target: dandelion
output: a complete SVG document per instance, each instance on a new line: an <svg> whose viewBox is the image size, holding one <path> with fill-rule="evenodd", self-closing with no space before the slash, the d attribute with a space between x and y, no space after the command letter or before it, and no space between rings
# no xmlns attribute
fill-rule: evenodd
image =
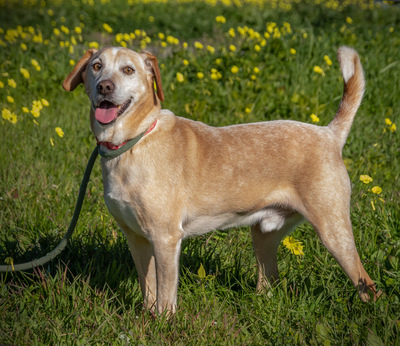
<svg viewBox="0 0 400 346"><path fill-rule="evenodd" d="M328 57L330 56L325 55L324 58L325 61L328 66L331 66L332 64L332 62L330 58Z"/></svg>
<svg viewBox="0 0 400 346"><path fill-rule="evenodd" d="M204 45L197 41L194 43L194 47L197 49L203 49Z"/></svg>
<svg viewBox="0 0 400 346"><path fill-rule="evenodd" d="M55 36L59 36L61 33L61 32L58 28L54 28L53 31L53 32Z"/></svg>
<svg viewBox="0 0 400 346"><path fill-rule="evenodd" d="M1 80L0 83L0 88L4 88L4 84Z"/></svg>
<svg viewBox="0 0 400 346"><path fill-rule="evenodd" d="M233 66L231 69L231 71L234 75L235 74L239 72L239 68L237 66Z"/></svg>
<svg viewBox="0 0 400 346"><path fill-rule="evenodd" d="M392 126L392 122L389 118L385 118L385 121L386 125L390 126L391 124Z"/></svg>
<svg viewBox="0 0 400 346"><path fill-rule="evenodd" d="M8 95L7 97L7 101L10 103L14 103L14 98L13 97Z"/></svg>
<svg viewBox="0 0 400 346"><path fill-rule="evenodd" d="M99 48L99 44L95 41L91 41L93 42L89 42L89 48L99 49L97 48Z"/></svg>
<svg viewBox="0 0 400 346"><path fill-rule="evenodd" d="M27 45L25 43L21 43L21 45L20 46L23 51L26 51L27 49Z"/></svg>
<svg viewBox="0 0 400 346"><path fill-rule="evenodd" d="M55 130L58 136L62 138L63 138L64 134L63 130L59 127L56 127Z"/></svg>
<svg viewBox="0 0 400 346"><path fill-rule="evenodd" d="M215 52L215 48L209 45L208 44L207 49L211 54L214 54Z"/></svg>
<svg viewBox="0 0 400 346"><path fill-rule="evenodd" d="M75 61L72 59L70 59L69 62L70 65L73 66L75 65Z"/></svg>
<svg viewBox="0 0 400 346"><path fill-rule="evenodd" d="M161 33L158 33L158 36L160 40L164 40L165 38L165 34Z"/></svg>
<svg viewBox="0 0 400 346"><path fill-rule="evenodd" d="M155 21L155 17L153 16L149 16L148 18L149 22L153 23Z"/></svg>
<svg viewBox="0 0 400 346"><path fill-rule="evenodd" d="M382 188L378 186L374 186L371 190L372 193L380 195L378 194L381 194L382 190Z"/></svg>
<svg viewBox="0 0 400 346"><path fill-rule="evenodd" d="M53 16L54 15L54 11L52 9L48 9L47 12L49 16Z"/></svg>
<svg viewBox="0 0 400 346"><path fill-rule="evenodd" d="M198 80L199 79L203 79L204 77L204 73L202 72L198 72L197 75Z"/></svg>
<svg viewBox="0 0 400 346"><path fill-rule="evenodd" d="M317 66L314 66L313 70L315 73L320 74L323 76L325 75L325 74L322 68L321 67L316 65Z"/></svg>
<svg viewBox="0 0 400 346"><path fill-rule="evenodd" d="M295 55L296 55L297 52L296 49L292 48L290 48L290 54Z"/></svg>
<svg viewBox="0 0 400 346"><path fill-rule="evenodd" d="M368 184L374 180L369 176L367 175L360 175L360 181L361 181L366 184Z"/></svg>
<svg viewBox="0 0 400 346"><path fill-rule="evenodd" d="M74 29L75 33L79 35L80 34L82 33L82 28L78 26L77 25Z"/></svg>
<svg viewBox="0 0 400 346"><path fill-rule="evenodd" d="M226 18L224 16L220 15L215 18L215 19L217 23L221 23L222 24L226 23Z"/></svg>
<svg viewBox="0 0 400 346"><path fill-rule="evenodd" d="M31 63L35 68L38 72L39 70L40 72L41 68L37 60L35 59L31 59Z"/></svg>
<svg viewBox="0 0 400 346"><path fill-rule="evenodd" d="M49 106L49 102L45 99L41 99L41 102L43 106L48 107Z"/></svg>
<svg viewBox="0 0 400 346"><path fill-rule="evenodd" d="M396 124L394 123L393 122L389 129L392 133L396 131Z"/></svg>
<svg viewBox="0 0 400 346"><path fill-rule="evenodd" d="M8 79L8 85L13 88L16 88L17 84L14 79Z"/></svg>
<svg viewBox="0 0 400 346"><path fill-rule="evenodd" d="M20 73L22 74L24 78L29 79L30 77L29 71L26 69L21 67L20 69Z"/></svg>
<svg viewBox="0 0 400 346"><path fill-rule="evenodd" d="M254 48L256 52L260 52L261 50L261 46L257 44L257 46L256 44Z"/></svg>
<svg viewBox="0 0 400 346"><path fill-rule="evenodd" d="M189 61L185 59L184 58L183 63L186 67L187 66L189 65Z"/></svg>
<svg viewBox="0 0 400 346"><path fill-rule="evenodd" d="M258 74L260 71L261 70L257 67L254 67L253 70L254 73Z"/></svg>
<svg viewBox="0 0 400 346"><path fill-rule="evenodd" d="M112 33L112 27L106 23L103 24L103 29L110 34Z"/></svg>
<svg viewBox="0 0 400 346"><path fill-rule="evenodd" d="M348 24L352 24L353 23L353 19L350 17L346 17L346 21Z"/></svg>
<svg viewBox="0 0 400 346"><path fill-rule="evenodd" d="M304 38L302 39L307 39L308 35L305 31L302 36Z"/></svg>
<svg viewBox="0 0 400 346"><path fill-rule="evenodd" d="M236 51L236 47L235 46L231 44L229 47L229 49L231 52L235 52Z"/></svg>
<svg viewBox="0 0 400 346"><path fill-rule="evenodd" d="M288 236L283 240L283 244L289 251L290 249L291 253L298 256L299 255L304 255L302 242L296 241L294 237L292 236Z"/></svg>
<svg viewBox="0 0 400 346"><path fill-rule="evenodd" d="M22 107L23 114L24 113L29 113L29 111L28 107Z"/></svg>
<svg viewBox="0 0 400 346"><path fill-rule="evenodd" d="M210 76L212 80L218 80L222 78L222 76L220 72L214 68L211 69L211 74Z"/></svg>
<svg viewBox="0 0 400 346"><path fill-rule="evenodd" d="M182 73L178 72L176 75L177 81L181 83L184 82L184 77Z"/></svg>
<svg viewBox="0 0 400 346"><path fill-rule="evenodd" d="M2 118L6 120L7 120L13 124L15 124L17 121L17 115L13 112L10 110L6 108L3 108L2 111Z"/></svg>
<svg viewBox="0 0 400 346"><path fill-rule="evenodd" d="M231 37L235 37L236 36L235 29L234 28L230 28L228 32L229 36Z"/></svg>
<svg viewBox="0 0 400 346"><path fill-rule="evenodd" d="M318 116L316 116L313 112L310 116L311 119L313 123L318 123L320 120Z"/></svg>

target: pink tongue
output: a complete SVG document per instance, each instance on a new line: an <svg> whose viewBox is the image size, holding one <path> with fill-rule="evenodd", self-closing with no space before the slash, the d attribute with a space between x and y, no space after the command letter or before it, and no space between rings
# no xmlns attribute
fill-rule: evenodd
<svg viewBox="0 0 400 346"><path fill-rule="evenodd" d="M117 106L116 106L111 103L107 102L102 102L98 108L96 108L95 112L95 116L96 120L104 124L108 124L109 123L116 119L117 115L117 110L118 110Z"/></svg>

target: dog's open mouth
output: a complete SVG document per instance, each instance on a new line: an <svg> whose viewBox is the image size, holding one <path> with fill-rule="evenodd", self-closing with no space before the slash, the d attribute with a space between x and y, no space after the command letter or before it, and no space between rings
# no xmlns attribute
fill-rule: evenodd
<svg viewBox="0 0 400 346"><path fill-rule="evenodd" d="M127 109L131 102L131 100L129 99L121 105L116 105L111 102L107 101L102 101L95 109L95 117L98 122L103 125L109 125L113 123L117 118L119 116Z"/></svg>

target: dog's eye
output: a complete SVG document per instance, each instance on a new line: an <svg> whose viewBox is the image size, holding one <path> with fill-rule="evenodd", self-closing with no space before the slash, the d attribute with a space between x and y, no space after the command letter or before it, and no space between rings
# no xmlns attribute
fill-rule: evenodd
<svg viewBox="0 0 400 346"><path fill-rule="evenodd" d="M95 63L95 65L94 63L92 67L95 71L99 71L102 67L103 66L99 63Z"/></svg>
<svg viewBox="0 0 400 346"><path fill-rule="evenodd" d="M130 75L134 73L135 71L132 67L128 66L124 67L123 70L124 74Z"/></svg>

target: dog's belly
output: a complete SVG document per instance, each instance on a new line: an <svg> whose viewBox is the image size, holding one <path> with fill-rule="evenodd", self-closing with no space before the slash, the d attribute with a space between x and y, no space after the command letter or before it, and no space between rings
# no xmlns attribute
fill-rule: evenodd
<svg viewBox="0 0 400 346"><path fill-rule="evenodd" d="M297 213L291 210L284 209L273 207L269 208L265 208L254 212L244 213L223 213L215 215L204 215L195 217L191 219L187 219L183 224L183 229L186 236L199 235L204 234L213 230L219 229L221 230L236 227L252 225L260 222L262 227L261 228L263 232L268 232L280 230L286 225L286 221L292 218L293 215L298 215Z"/></svg>

